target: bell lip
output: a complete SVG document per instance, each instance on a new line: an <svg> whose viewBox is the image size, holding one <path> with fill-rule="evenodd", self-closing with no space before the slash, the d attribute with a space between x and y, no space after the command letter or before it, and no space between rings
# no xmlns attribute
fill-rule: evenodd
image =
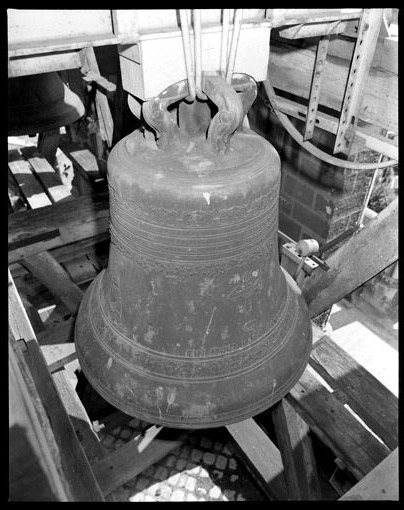
<svg viewBox="0 0 404 510"><path fill-rule="evenodd" d="M125 406L114 397L105 387L98 384L85 370L82 365L83 359L79 353L77 352L80 365L86 377L95 390L109 403L122 412L147 423L159 425L175 429L189 429L194 430L216 428L238 423L254 417L263 412L269 409L286 396L299 380L306 369L312 346L311 340L308 344L307 355L304 357L299 369L290 380L286 381L288 383L274 398L274 394L265 402L260 403L245 409L234 418L228 417L219 418L214 420L204 420L201 417L187 418L183 422L163 419L149 413L140 411L135 414L129 406Z"/></svg>
<svg viewBox="0 0 404 510"><path fill-rule="evenodd" d="M26 115L28 119L19 125L15 120L16 118L15 113L13 119L13 107L9 108L8 120L9 124L8 129L9 136L15 136L30 133L39 133L59 128L73 123L85 115L85 107L78 98L79 103L75 104L63 103L55 102L57 108L52 110L51 104L47 105L50 107L46 111L53 111L54 115L50 118L43 114L38 117L38 109L33 107L27 107ZM20 108L16 107L14 108L17 110ZM32 117L32 121L28 118Z"/></svg>

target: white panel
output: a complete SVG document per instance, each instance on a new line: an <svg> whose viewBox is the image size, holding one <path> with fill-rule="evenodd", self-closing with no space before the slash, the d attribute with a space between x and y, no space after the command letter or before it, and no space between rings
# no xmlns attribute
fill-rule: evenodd
<svg viewBox="0 0 404 510"><path fill-rule="evenodd" d="M186 78L186 73L181 34L156 38L148 37L143 39L139 42L142 63L141 68L144 84L144 97L140 95L143 91L139 90L139 93L131 92L142 99L149 99L157 95L170 85ZM256 28L242 28L240 36L234 72L248 74L258 81L266 79L269 54L269 43L270 31L269 27L260 27ZM202 71L217 71L219 66L220 52L221 30L203 32L202 41Z"/></svg>
<svg viewBox="0 0 404 510"><path fill-rule="evenodd" d="M138 15L138 25L139 33L169 28L174 29L179 28L179 16L178 9L140 9L137 11ZM221 21L222 9L201 9L201 20L202 26L213 24L220 24ZM243 21L253 20L259 20L264 21L265 17L265 9L244 9L243 16ZM235 9L231 9L232 13Z"/></svg>
<svg viewBox="0 0 404 510"><path fill-rule="evenodd" d="M8 40L10 44L15 43L28 43L32 41L41 41L82 36L90 37L96 35L112 34L111 10L55 10L37 9L33 10L27 9L8 9L7 13L8 19Z"/></svg>

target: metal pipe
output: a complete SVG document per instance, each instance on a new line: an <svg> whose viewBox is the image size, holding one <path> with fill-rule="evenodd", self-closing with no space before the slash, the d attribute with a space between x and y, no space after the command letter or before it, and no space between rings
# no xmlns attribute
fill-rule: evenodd
<svg viewBox="0 0 404 510"><path fill-rule="evenodd" d="M186 100L194 101L196 96L195 82L193 70L193 64L191 47L189 27L188 19L186 10L180 9L179 11L181 24L181 28L183 44L187 77L188 83L189 92L189 96Z"/></svg>
<svg viewBox="0 0 404 510"><path fill-rule="evenodd" d="M269 102L270 102L274 112L285 129L296 142L303 148L316 157L332 165L344 168L360 170L373 170L390 167L398 164L398 160L391 160L379 163L357 163L340 159L330 155L318 148L308 141L304 142L302 134L295 128L286 115L276 109L276 94L270 82L268 76L263 83Z"/></svg>
<svg viewBox="0 0 404 510"><path fill-rule="evenodd" d="M242 21L243 13L243 9L237 9L235 13L234 21L233 26L233 31L229 57L226 74L226 79L227 83L231 83L234 70L235 62L237 51L238 43Z"/></svg>
<svg viewBox="0 0 404 510"><path fill-rule="evenodd" d="M225 77L227 64L228 44L229 29L230 15L230 9L223 9L222 33L221 42L220 66L219 70Z"/></svg>

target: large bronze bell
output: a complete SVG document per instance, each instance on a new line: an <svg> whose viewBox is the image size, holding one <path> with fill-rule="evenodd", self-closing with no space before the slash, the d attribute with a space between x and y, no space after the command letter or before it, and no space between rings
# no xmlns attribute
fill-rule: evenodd
<svg viewBox="0 0 404 510"><path fill-rule="evenodd" d="M9 78L8 113L8 134L12 136L40 133L66 126L74 122L84 115L85 108L78 95L68 88L64 83L57 72L46 73Z"/></svg>
<svg viewBox="0 0 404 510"><path fill-rule="evenodd" d="M279 265L277 240L280 160L271 143L242 126L242 121L256 96L256 83L246 75L235 75L231 87L219 76L204 76L203 97L190 106L181 100L189 92L184 82L172 86L157 98L143 105L143 117L156 133L157 141L149 130L136 130L118 143L108 157L111 243L108 268L98 275L85 294L76 322L76 347L82 370L95 389L109 402L124 412L149 422L176 428L210 428L244 420L266 409L282 398L295 384L306 367L312 342L308 310L295 282Z"/></svg>

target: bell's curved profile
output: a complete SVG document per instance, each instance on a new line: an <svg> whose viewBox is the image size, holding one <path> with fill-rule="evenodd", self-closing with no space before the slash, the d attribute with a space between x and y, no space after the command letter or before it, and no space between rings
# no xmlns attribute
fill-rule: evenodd
<svg viewBox="0 0 404 510"><path fill-rule="evenodd" d="M256 90L254 81L245 75L238 75L230 88L219 76L205 78L203 91L219 108L206 133L207 102L200 101L193 106L182 103L179 109L179 128L167 107L181 96L183 84L143 106L144 117L157 133L158 142L148 131L138 130L125 137L113 149L108 160L111 240L108 268L98 275L85 294L76 323L76 344L80 365L90 383L109 402L124 412L149 422L176 428L210 428L241 421L266 409L282 398L295 384L306 367L312 342L310 321L305 303L295 282L279 265L277 236L280 163L278 154L268 141L241 126L243 117L255 98Z"/></svg>
<svg viewBox="0 0 404 510"><path fill-rule="evenodd" d="M8 116L8 134L14 136L49 131L73 123L85 114L85 108L78 95L69 89L56 72L48 72L39 74L17 77L9 79Z"/></svg>

